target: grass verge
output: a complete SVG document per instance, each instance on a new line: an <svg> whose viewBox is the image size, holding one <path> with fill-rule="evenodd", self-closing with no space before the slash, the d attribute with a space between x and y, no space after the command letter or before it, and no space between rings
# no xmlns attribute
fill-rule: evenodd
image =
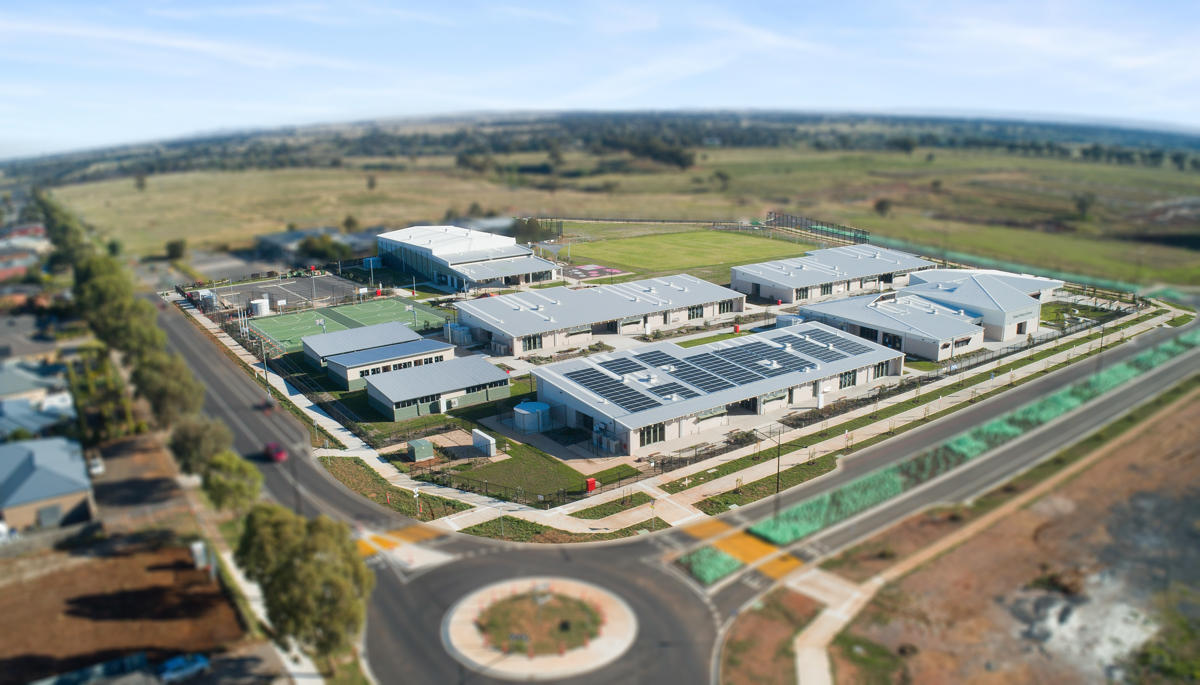
<svg viewBox="0 0 1200 685"><path fill-rule="evenodd" d="M696 504L697 508L711 516L716 515L775 494L777 478L772 475L703 500ZM836 467L837 454L828 454L805 463L796 465L782 471L778 475L778 491L781 492L831 471Z"/></svg>
<svg viewBox="0 0 1200 685"><path fill-rule="evenodd" d="M322 465L337 479L352 490L380 505L407 516L424 521L430 521L444 516L471 509L470 505L458 501L431 495L422 495L420 499L422 503L419 514L417 500L410 491L399 488L391 484L358 457L318 457Z"/></svg>
<svg viewBox="0 0 1200 685"><path fill-rule="evenodd" d="M591 507L576 512L570 515L576 518L591 520L598 520L651 502L654 499L644 492L635 492L627 496L616 499Z"/></svg>
<svg viewBox="0 0 1200 685"><path fill-rule="evenodd" d="M647 533L672 527L667 522L657 517L620 530L602 533L575 533L554 528L521 519L506 516L463 529L458 532L472 535L520 542L543 543L567 543L590 542L619 539L639 534L643 531Z"/></svg>
<svg viewBox="0 0 1200 685"><path fill-rule="evenodd" d="M1197 317L1193 314L1186 314L1175 317L1167 322L1168 325L1174 327L1178 327L1186 325Z"/></svg>
<svg viewBox="0 0 1200 685"><path fill-rule="evenodd" d="M748 333L726 333L702 338L689 340L676 343L679 347L687 348L721 341L748 335Z"/></svg>

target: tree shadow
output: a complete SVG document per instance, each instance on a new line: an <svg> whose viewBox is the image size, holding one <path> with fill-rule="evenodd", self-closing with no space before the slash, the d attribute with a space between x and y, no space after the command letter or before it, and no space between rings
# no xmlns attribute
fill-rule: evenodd
<svg viewBox="0 0 1200 685"><path fill-rule="evenodd" d="M158 504L181 496L182 492L174 479L163 477L143 479L134 478L108 483L95 483L94 488L95 499L100 506L121 507Z"/></svg>
<svg viewBox="0 0 1200 685"><path fill-rule="evenodd" d="M226 601L217 590L190 590L171 587L151 587L104 594L80 596L67 601L66 615L97 621L122 621L195 619L204 616Z"/></svg>
<svg viewBox="0 0 1200 685"><path fill-rule="evenodd" d="M6 658L0 658L0 685L20 685L58 674L63 674L98 664L144 652L151 663L162 660L175 653L152 647L132 647L121 649L104 650L65 657L57 657L40 654L24 654Z"/></svg>

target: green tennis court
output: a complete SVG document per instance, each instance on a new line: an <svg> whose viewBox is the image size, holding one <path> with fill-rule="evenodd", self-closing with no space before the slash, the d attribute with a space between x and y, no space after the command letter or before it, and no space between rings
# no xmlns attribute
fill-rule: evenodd
<svg viewBox="0 0 1200 685"><path fill-rule="evenodd" d="M400 298L393 298L359 304L305 311L289 314L254 319L249 325L264 336L272 340L286 352L299 351L302 347L301 338L325 332L332 332L396 321L403 323L419 331L430 328L440 328L446 319L431 307ZM406 310L408 305L413 305L415 312ZM317 322L324 320L324 330Z"/></svg>

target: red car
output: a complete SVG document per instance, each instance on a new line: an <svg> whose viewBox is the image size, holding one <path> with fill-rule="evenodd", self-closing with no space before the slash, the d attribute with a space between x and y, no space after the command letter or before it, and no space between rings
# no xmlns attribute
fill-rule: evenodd
<svg viewBox="0 0 1200 685"><path fill-rule="evenodd" d="M264 449L264 453L267 458L277 463L285 462L288 458L288 455L285 449L277 443L269 443Z"/></svg>

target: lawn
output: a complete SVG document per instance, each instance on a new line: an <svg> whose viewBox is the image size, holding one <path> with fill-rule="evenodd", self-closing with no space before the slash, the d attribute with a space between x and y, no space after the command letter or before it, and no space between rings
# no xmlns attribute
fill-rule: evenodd
<svg viewBox="0 0 1200 685"><path fill-rule="evenodd" d="M707 337L678 342L676 344L680 347L687 348L712 343L744 336L749 333L726 333Z"/></svg>
<svg viewBox="0 0 1200 685"><path fill-rule="evenodd" d="M255 235L283 231L289 222L301 227L339 224L348 213L363 225L401 226L420 221L440 223L448 210L461 213L472 202L507 216L545 215L720 221L764 218L768 211L778 210L867 229L875 235L924 245L927 252L955 251L1051 269L1128 281L1200 284L1200 252L1170 245L1172 240L1145 231L1145 214L1156 203L1200 195L1200 174L1179 172L1170 167L1086 164L1075 161L975 151L936 150L928 162L923 150L914 154L856 151L822 151L800 148L719 148L702 150L694 167L684 170L648 165L637 173L607 173L563 180L554 191L518 184L505 174L477 174L455 169L453 155L418 158L401 171L376 171L377 188L368 190L357 159L345 158L343 168L191 172L150 175L142 192L127 178L61 186L52 192L97 228L100 239L118 237L132 255L161 254L166 241L184 237L194 246L250 246ZM707 243L663 252L579 242L571 247L573 262L584 257L653 273L718 265L705 277L720 283L730 263L769 259L774 248L749 256L703 255ZM639 236L693 235L704 225L567 222L563 226L567 235L611 241ZM582 152L567 151L564 169L593 168L601 159ZM1076 216L1072 196L1093 191L1098 199L1088 218ZM543 154L496 155L499 166L545 159ZM873 201L884 196L894 203L886 217L873 211ZM732 178L724 189L711 180L718 169ZM613 192L589 192L586 187L616 182ZM1064 228L1037 230L1048 222Z"/></svg>
<svg viewBox="0 0 1200 685"><path fill-rule="evenodd" d="M470 505L457 501L431 495L424 495L420 498L423 504L419 515L417 502L410 491L399 488L391 484L358 457L319 457L320 462L337 479L352 490L380 505L407 516L425 521L429 521L472 508Z"/></svg>
<svg viewBox="0 0 1200 685"><path fill-rule="evenodd" d="M802 255L814 246L783 240L772 240L739 233L726 233L710 231L679 232L578 244L573 246L572 261L576 263L595 262L606 266L644 273L685 273L700 267L711 268L764 261L786 257Z"/></svg>
<svg viewBox="0 0 1200 685"><path fill-rule="evenodd" d="M670 524L660 518L655 518L626 528L606 533L597 533L585 534L566 531L517 518L504 516L477 525L462 529L460 533L510 541L554 544L563 543L591 542L618 539L669 528Z"/></svg>
<svg viewBox="0 0 1200 685"><path fill-rule="evenodd" d="M571 516L582 519L595 520L601 519L651 502L654 499L644 492L639 491L604 503L575 512Z"/></svg>
<svg viewBox="0 0 1200 685"><path fill-rule="evenodd" d="M1111 313L1107 310L1087 305L1056 301L1043 304L1041 308L1040 317L1041 321L1058 325L1065 325L1067 316L1077 316L1092 319L1096 319Z"/></svg>

